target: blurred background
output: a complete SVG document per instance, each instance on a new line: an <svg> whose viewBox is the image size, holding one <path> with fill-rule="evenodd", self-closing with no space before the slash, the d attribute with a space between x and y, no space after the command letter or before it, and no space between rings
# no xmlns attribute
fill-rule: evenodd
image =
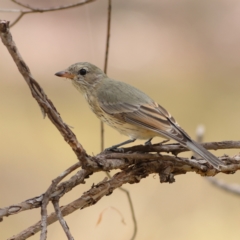
<svg viewBox="0 0 240 240"><path fill-rule="evenodd" d="M113 0L108 76L131 84L144 91L159 103L170 111L184 129L194 138L197 125L202 123L206 129L204 141L239 140L240 98L239 94L240 84L240 1L232 0L133 0L129 1ZM100 122L89 109L83 97L74 89L69 81L57 77L53 74L77 62L88 61L102 68L104 64L107 17L107 0L98 0L81 7L61 11L26 15L11 30L13 36L19 50L35 78L55 105L65 122L74 127L73 131L89 154L98 154L100 150ZM77 162L76 156L50 121L43 118L40 110L7 50L1 42L0 47L0 183L0 207L4 207L41 194L47 189L53 179L70 166ZM123 186L130 191L134 205L138 226L137 239L191 239L232 240L239 239L240 231L240 209L239 198L214 187L198 175L193 173L177 176L174 184L160 184L158 176L151 175L137 184ZM125 195L117 189L112 195L103 198L95 205L65 217L75 239L117 240L130 239L133 229L129 205ZM0 239L6 239L40 220L40 209L34 209L5 219L0 224ZM105 173L97 173L81 185L62 198L60 204L64 205L80 197L93 183L97 183L105 177ZM105 125L105 147L110 146L128 139ZM46 8L71 3L66 0L21 1L35 7ZM55 240L67 239L58 222L48 228L48 239ZM240 176L237 172L233 176L220 174L216 177L230 183L239 183ZM21 8L10 1L1 0L0 9ZM0 13L0 19L12 21L18 17L17 13ZM237 154L238 150L215 151L216 156ZM126 225L121 223L121 218L114 207L123 215ZM98 217L104 211L101 223L97 225ZM40 239L38 234L30 239ZM157 138L152 142L160 142L161 138ZM49 213L53 210L50 205ZM189 157L191 153L184 153Z"/></svg>

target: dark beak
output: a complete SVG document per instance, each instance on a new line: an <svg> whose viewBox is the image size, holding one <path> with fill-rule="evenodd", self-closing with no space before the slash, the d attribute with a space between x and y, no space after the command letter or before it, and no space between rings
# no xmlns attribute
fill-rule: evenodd
<svg viewBox="0 0 240 240"><path fill-rule="evenodd" d="M63 77L71 79L73 79L75 75L71 73L70 72L65 70L66 71L61 71L54 74L59 77Z"/></svg>

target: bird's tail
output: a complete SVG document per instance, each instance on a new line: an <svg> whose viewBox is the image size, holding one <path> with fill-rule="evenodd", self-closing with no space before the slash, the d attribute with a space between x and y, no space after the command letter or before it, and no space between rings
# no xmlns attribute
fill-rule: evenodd
<svg viewBox="0 0 240 240"><path fill-rule="evenodd" d="M186 147L188 148L199 155L206 160L215 168L219 170L221 170L221 166L223 167L225 166L224 163L211 153L208 151L202 146L196 142L192 140L188 140L186 143Z"/></svg>

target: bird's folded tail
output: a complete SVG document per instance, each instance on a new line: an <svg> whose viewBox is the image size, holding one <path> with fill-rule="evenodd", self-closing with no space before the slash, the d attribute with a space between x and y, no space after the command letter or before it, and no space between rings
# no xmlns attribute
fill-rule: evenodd
<svg viewBox="0 0 240 240"><path fill-rule="evenodd" d="M211 153L208 151L202 146L196 142L192 140L188 140L187 142L186 140L186 147L188 148L199 155L206 160L215 168L219 170L221 170L221 166L223 167L225 166L224 163Z"/></svg>

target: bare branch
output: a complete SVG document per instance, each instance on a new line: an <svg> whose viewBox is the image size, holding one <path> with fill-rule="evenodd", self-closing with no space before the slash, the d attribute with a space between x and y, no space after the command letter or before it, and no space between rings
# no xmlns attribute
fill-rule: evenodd
<svg viewBox="0 0 240 240"><path fill-rule="evenodd" d="M11 55L19 70L29 87L31 91L32 95L38 103L43 113L46 114L51 121L63 136L65 141L69 144L77 156L79 160L82 164L84 166L88 165L88 159L85 151L81 144L78 141L75 135L68 126L68 125L64 123L60 115L51 101L47 96L41 87L32 76L29 68L21 56L13 40L9 27L9 22L2 20L0 23L0 36L4 45L5 45Z"/></svg>
<svg viewBox="0 0 240 240"><path fill-rule="evenodd" d="M59 221L68 239L69 240L74 240L74 239L71 233L70 232L69 228L66 222L63 218L59 205L59 199L57 199L55 198L52 202L56 213Z"/></svg>
<svg viewBox="0 0 240 240"><path fill-rule="evenodd" d="M10 27L12 27L17 23L19 22L21 18L25 15L25 13L21 13L11 24Z"/></svg>
<svg viewBox="0 0 240 240"><path fill-rule="evenodd" d="M111 0L108 0L108 9L107 26L107 30L106 43L105 52L104 69L104 73L108 74L107 73L108 59L109 53L110 37L111 21L111 8L112 10L111 4ZM100 135L101 147L101 151L105 150L104 149L104 125L102 121L100 123Z"/></svg>
<svg viewBox="0 0 240 240"><path fill-rule="evenodd" d="M54 197L58 196L62 196L73 188L81 183L84 183L84 179L88 177L94 172L101 171L109 171L115 169L128 169L133 166L146 166L143 164L152 163L157 164L156 171L160 176L160 182L171 182L175 175L185 174L188 172L194 172L203 176L214 176L220 172L214 169L204 160L200 160L181 158L167 155L163 156L156 154L142 154L138 153L126 154L118 153L108 154L102 153L93 158L93 160L96 164L95 167L90 170L82 170L77 173L73 176L67 181L60 183L52 193L50 200ZM44 193L42 195L29 199L21 203L12 205L8 207L2 208L0 210L0 219L4 217L19 213L23 211L31 209L40 207ZM224 156L224 157L219 158L227 164L231 164L228 171L224 172L225 174L232 173L238 169L240 169L240 155L237 155L232 158Z"/></svg>
<svg viewBox="0 0 240 240"><path fill-rule="evenodd" d="M238 184L228 184L223 181L224 180L219 180L215 178L207 178L207 180L215 186L230 193L234 194L239 196L240 194L240 185Z"/></svg>
<svg viewBox="0 0 240 240"><path fill-rule="evenodd" d="M137 227L137 222L134 209L130 193L129 191L122 187L119 187L119 190L123 191L127 196L128 201L130 206L131 216L132 214L133 226L134 226L133 229L133 234L131 238L131 240L134 240L136 238L137 230L138 230Z"/></svg>
<svg viewBox="0 0 240 240"><path fill-rule="evenodd" d="M157 144L149 145L137 145L130 147L126 148L122 148L124 153L129 152L163 152L170 153L170 152L175 155L177 155L180 153L185 152L190 150L186 148L177 143L170 144L166 144L158 143ZM209 150L231 149L240 149L240 141L222 141L220 142L212 142L202 143L201 145L205 148Z"/></svg>
<svg viewBox="0 0 240 240"><path fill-rule="evenodd" d="M133 234L131 238L131 240L134 240L136 236L137 232L137 222L134 209L130 193L128 190L123 187L119 187L118 189L126 194L128 202L129 202L130 210L133 222L133 230L134 228ZM106 171L106 175L107 175L109 179L113 177L107 172Z"/></svg>
<svg viewBox="0 0 240 240"><path fill-rule="evenodd" d="M16 3L18 5L31 10L33 10L35 9L31 7L27 4L22 3L17 1L18 0L12 0L12 2Z"/></svg>
<svg viewBox="0 0 240 240"><path fill-rule="evenodd" d="M174 175L179 174L184 174L188 171L194 171L204 176L214 176L219 172L211 167L206 167L204 171L200 171L189 166L184 164L180 161L175 164L171 164L166 160L162 161L154 160L152 161L147 161L143 163L129 166L128 168L121 171L117 173L109 180L105 179L101 182L96 185L92 186L90 190L84 193L80 198L69 204L61 208L62 210L62 215L65 216L77 210L78 209L82 209L90 206L98 202L103 196L107 196L111 194L115 189L120 187L124 184L129 183L131 184L138 183L144 178L153 173L158 173L160 176L160 181L170 182L174 182ZM41 222L39 222L25 230L17 235L12 237L11 240L19 240L25 239L40 231L41 229ZM54 223L57 219L56 213L52 213L48 216L47 221L47 225ZM240 168L240 163L238 167Z"/></svg>
<svg viewBox="0 0 240 240"><path fill-rule="evenodd" d="M59 182L69 174L73 171L79 167L79 164L76 164L72 166L59 175L57 178L52 181L52 183L48 189L43 196L42 202L41 205L41 226L42 226L40 239L43 240L47 239L47 206L51 197L52 197L52 194L55 190ZM62 196L59 196L54 198L55 202L53 203L54 207L56 207L57 209L59 198ZM61 218L61 217L60 213L57 213L59 218ZM59 219L59 220L62 225L61 219Z"/></svg>
<svg viewBox="0 0 240 240"><path fill-rule="evenodd" d="M11 0L15 3L23 7L30 9L32 11L24 11L27 13L41 12L39 13L55 11L64 10L80 6L84 5L92 2L97 0L82 0L76 3L73 3L65 5L49 8L36 8L31 6L27 4L22 3L16 0Z"/></svg>
<svg viewBox="0 0 240 240"><path fill-rule="evenodd" d="M44 195L44 194L39 195L41 196L37 196L30 199L28 199L20 203L9 206L4 208L0 208L0 220L2 220L4 216L5 217L20 213L20 212L32 209L41 207L42 202ZM51 201L54 197L60 197L64 196L64 194L70 191L74 187L84 183L84 179L88 178L91 173L90 171L82 170L78 172L68 180L58 185L55 190L52 194L50 198ZM80 163L77 163L72 166L78 165L79 168Z"/></svg>
<svg viewBox="0 0 240 240"><path fill-rule="evenodd" d="M104 73L108 74L107 73L108 61L109 51L110 41L110 37L111 21L111 10L112 8L111 3L112 5L111 0L108 0L108 11L107 26L107 30L106 45L105 55L104 68Z"/></svg>
<svg viewBox="0 0 240 240"><path fill-rule="evenodd" d="M49 8L36 8L31 6L27 4L22 3L16 0L11 0L18 5L28 9L29 10L13 9L0 9L0 12L5 12L16 13L16 12L20 13L16 20L15 20L11 23L10 27L14 26L24 15L34 13L41 13L55 11L64 10L72 8L81 6L92 2L97 0L83 0L73 4L74 3L61 6Z"/></svg>

